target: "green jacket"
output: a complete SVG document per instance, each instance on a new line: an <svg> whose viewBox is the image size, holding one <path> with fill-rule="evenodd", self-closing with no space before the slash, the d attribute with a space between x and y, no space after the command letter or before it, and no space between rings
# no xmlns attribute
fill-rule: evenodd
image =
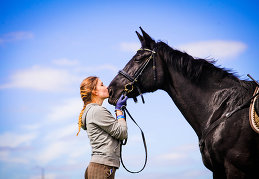
<svg viewBox="0 0 259 179"><path fill-rule="evenodd" d="M104 107L94 103L89 103L86 107L82 116L82 121L83 123L82 128L87 130L88 137L90 140L90 144L92 148L92 157L90 162L98 163L119 168L120 164L120 144L122 140L127 138L127 126L126 121L122 120L116 120L108 110Z"/></svg>

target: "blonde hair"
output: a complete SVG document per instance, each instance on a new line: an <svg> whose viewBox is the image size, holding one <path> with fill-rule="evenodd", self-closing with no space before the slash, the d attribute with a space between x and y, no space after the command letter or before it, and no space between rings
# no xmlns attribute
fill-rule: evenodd
<svg viewBox="0 0 259 179"><path fill-rule="evenodd" d="M98 77L94 76L90 76L83 80L80 86L80 91L81 99L83 100L84 104L83 108L80 113L79 118L78 124L79 130L77 134L77 137L81 129L82 123L82 116L86 107L87 104L91 103L92 99L92 91L96 89L97 84L98 80Z"/></svg>

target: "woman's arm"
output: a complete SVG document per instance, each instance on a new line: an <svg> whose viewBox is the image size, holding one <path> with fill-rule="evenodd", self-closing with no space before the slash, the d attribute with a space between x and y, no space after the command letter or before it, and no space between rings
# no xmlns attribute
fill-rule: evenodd
<svg viewBox="0 0 259 179"><path fill-rule="evenodd" d="M95 107L94 112L94 118L93 122L96 124L116 139L123 140L127 138L127 125L125 119L126 118L115 119L114 118L112 114L105 108L101 106L97 106L99 107ZM116 115L123 115L122 111L118 110L116 110ZM117 118L117 116L115 117Z"/></svg>
<svg viewBox="0 0 259 179"><path fill-rule="evenodd" d="M120 110L116 110L116 119L118 115L119 116L123 115L124 116L123 112ZM124 120L125 122L125 117L118 119L118 122L120 120Z"/></svg>

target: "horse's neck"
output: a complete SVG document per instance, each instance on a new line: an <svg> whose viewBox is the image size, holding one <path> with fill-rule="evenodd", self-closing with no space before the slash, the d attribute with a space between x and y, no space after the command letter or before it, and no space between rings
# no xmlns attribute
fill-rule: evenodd
<svg viewBox="0 0 259 179"><path fill-rule="evenodd" d="M168 74L166 75L168 79L166 79L166 83L163 90L165 90L170 96L183 115L195 131L200 139L203 129L208 127L212 120L216 120L214 118L219 116L213 116L215 109L213 109L213 105L210 104L214 97L216 91L220 88L225 88L225 86L231 86L232 80L227 78L222 80L220 84L223 86L219 87L217 82L213 81L216 79L209 79L210 77L208 75L206 82L200 83L194 83L184 75L177 71L173 70L173 66L167 62L167 66L166 64Z"/></svg>
<svg viewBox="0 0 259 179"><path fill-rule="evenodd" d="M207 111L203 109L209 108L208 107L206 103L207 99L207 94L203 93L202 90L196 87L191 84L184 78L180 75L172 74L170 74L167 84L164 89L169 95L172 99L187 121L188 121L199 137L201 136L202 130L200 129L204 128L207 122L207 121L203 119L207 119L209 114L204 111Z"/></svg>

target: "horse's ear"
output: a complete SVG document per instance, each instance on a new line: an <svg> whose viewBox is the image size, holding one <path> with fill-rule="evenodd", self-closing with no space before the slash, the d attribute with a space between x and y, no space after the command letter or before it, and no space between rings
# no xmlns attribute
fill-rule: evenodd
<svg viewBox="0 0 259 179"><path fill-rule="evenodd" d="M136 33L141 43L145 40L143 38L136 30Z"/></svg>
<svg viewBox="0 0 259 179"><path fill-rule="evenodd" d="M155 41L140 27L139 27L143 35L143 41L141 41L142 47L143 48L153 49L155 45Z"/></svg>

